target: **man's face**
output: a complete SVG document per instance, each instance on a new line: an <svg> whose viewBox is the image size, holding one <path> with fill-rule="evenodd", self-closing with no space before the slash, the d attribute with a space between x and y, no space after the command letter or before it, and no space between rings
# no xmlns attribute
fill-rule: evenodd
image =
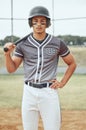
<svg viewBox="0 0 86 130"><path fill-rule="evenodd" d="M43 16L37 16L32 18L32 23L33 31L36 33L41 33L45 32L47 21L45 17Z"/></svg>

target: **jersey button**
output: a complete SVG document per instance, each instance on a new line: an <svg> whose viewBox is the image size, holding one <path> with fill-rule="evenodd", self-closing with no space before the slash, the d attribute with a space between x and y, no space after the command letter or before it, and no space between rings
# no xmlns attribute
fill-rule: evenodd
<svg viewBox="0 0 86 130"><path fill-rule="evenodd" d="M35 81L38 82L38 80Z"/></svg>
<svg viewBox="0 0 86 130"><path fill-rule="evenodd" d="M38 75L40 72L41 71L38 71Z"/></svg>
<svg viewBox="0 0 86 130"><path fill-rule="evenodd" d="M41 66L41 61L39 65Z"/></svg>
<svg viewBox="0 0 86 130"><path fill-rule="evenodd" d="M42 57L41 53L40 56L41 57Z"/></svg>

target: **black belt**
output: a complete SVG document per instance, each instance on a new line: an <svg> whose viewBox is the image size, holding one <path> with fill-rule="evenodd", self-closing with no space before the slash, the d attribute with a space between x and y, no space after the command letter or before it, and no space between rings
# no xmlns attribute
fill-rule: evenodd
<svg viewBox="0 0 86 130"><path fill-rule="evenodd" d="M37 88L45 88L50 86L51 85L53 84L48 82L46 83L39 83L27 82L27 81L24 83L32 87Z"/></svg>

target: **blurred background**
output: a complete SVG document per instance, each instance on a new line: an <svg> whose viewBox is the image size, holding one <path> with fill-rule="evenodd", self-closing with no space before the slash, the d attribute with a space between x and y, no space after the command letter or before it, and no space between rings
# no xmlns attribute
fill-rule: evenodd
<svg viewBox="0 0 86 130"><path fill-rule="evenodd" d="M31 30L28 25L28 21L27 20L29 15L29 11L35 6L41 5L47 7L50 13L52 23L50 28L47 30L48 32L57 36L58 35L71 35L86 36L86 1L84 0L65 0L41 0L43 1L37 0L38 1L33 0L29 1L31 0L0 0L0 39L2 39L6 37L7 36L11 35L15 35L21 37L22 37L31 32Z"/></svg>
<svg viewBox="0 0 86 130"><path fill-rule="evenodd" d="M72 86L76 86L74 84L78 84L77 80L79 79L78 75L80 74L80 75L86 76L86 1L84 0L71 0L73 1L68 0L62 1L64 0L41 0L43 1L37 0L21 0L0 0L0 77L2 74L2 82L4 79L4 77L7 73L7 77L9 74L6 69L5 64L5 60L3 51L3 47L5 43L10 41L14 42L20 38L24 37L26 35L32 31L28 24L28 18L30 10L35 6L44 6L49 10L51 19L51 27L47 29L47 32L60 38L64 40L70 49L74 56L77 64L77 67L74 73L75 74L77 75L74 80L74 82L72 82ZM60 58L59 60L58 73L58 77L61 72L62 75L65 71L66 69L66 66ZM12 74L17 76L18 75L23 75L23 65L21 65L18 70L14 73ZM84 82L85 82L84 77L83 78L84 81L81 82L84 84L82 85L84 89L85 84ZM8 76L8 84L10 79ZM78 77L77 78L76 83L75 82L76 77ZM7 84L4 81L5 85ZM14 84L14 79L13 82ZM81 77L82 80L82 76Z"/></svg>
<svg viewBox="0 0 86 130"><path fill-rule="evenodd" d="M61 103L61 107L63 115L62 118L62 126L61 130L85 130L86 126L86 0L30 0L0 0L0 130L22 130L21 111L20 109L21 105L23 89L24 80L23 77L23 65L21 65L17 71L15 73L11 74L8 73L5 66L5 59L3 49L3 47L5 43L10 41L14 42L19 39L25 36L29 33L33 31L32 30L28 25L28 18L30 10L35 6L44 6L49 10L51 18L51 25L47 30L47 32L60 38L64 40L74 56L77 64L77 67L73 75L68 83L63 89L59 89L59 95ZM60 58L59 60L58 73L57 77L59 81L62 77L66 69L66 66ZM42 123L40 123L39 126L39 130L43 130Z"/></svg>
<svg viewBox="0 0 86 130"><path fill-rule="evenodd" d="M0 48L0 62L0 73L4 73L4 69L6 68L3 68L4 64L3 50L2 48L5 43L10 41L14 42L20 38L24 37L24 36L33 31L32 30L28 24L28 18L30 10L35 6L44 6L49 10L51 19L51 25L47 30L47 32L58 37L62 38L70 48L76 59L78 66L76 71L79 73L86 73L86 56L85 58L86 52L86 1L84 0L71 0L73 1L68 0L62 1L64 0L47 0L49 1L44 0L40 1L40 0L35 1L35 0L11 0L0 0ZM58 71L64 71L64 65L62 61L60 63Z"/></svg>

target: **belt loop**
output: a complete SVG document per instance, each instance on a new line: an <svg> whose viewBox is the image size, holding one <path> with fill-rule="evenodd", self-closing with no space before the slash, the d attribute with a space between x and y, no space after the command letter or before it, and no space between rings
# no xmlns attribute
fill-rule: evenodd
<svg viewBox="0 0 86 130"><path fill-rule="evenodd" d="M49 82L47 82L47 87L49 87Z"/></svg>

